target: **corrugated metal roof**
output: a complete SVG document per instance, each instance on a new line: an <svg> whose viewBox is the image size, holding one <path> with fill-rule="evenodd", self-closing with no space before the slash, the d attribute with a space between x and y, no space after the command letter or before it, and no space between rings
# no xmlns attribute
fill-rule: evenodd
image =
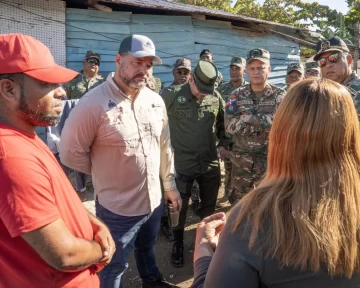
<svg viewBox="0 0 360 288"><path fill-rule="evenodd" d="M171 1L163 0L102 0L102 2L114 3L145 8L172 11L180 12L185 13L194 13L209 16L224 18L231 20L235 20L239 21L250 22L275 26L280 26L296 30L300 29L300 28L284 24L267 21L235 14L219 10L211 9L194 5L180 3Z"/></svg>

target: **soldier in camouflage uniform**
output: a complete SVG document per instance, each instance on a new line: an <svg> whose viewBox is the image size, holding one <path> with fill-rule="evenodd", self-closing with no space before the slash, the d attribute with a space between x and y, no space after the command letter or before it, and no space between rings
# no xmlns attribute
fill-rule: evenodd
<svg viewBox="0 0 360 288"><path fill-rule="evenodd" d="M172 264L176 267L182 266L184 262L184 248L183 243L184 229L189 200L194 180L198 182L200 189L201 204L197 213L202 219L214 213L220 182L220 170L218 161L216 140L219 139L218 150L227 149L230 139L225 135L224 124L224 102L219 93L214 88L218 73L214 63L200 60L193 73L188 83L176 86L163 91L162 95L167 109L170 129L171 143L174 149L176 175L176 184L182 199L182 206L179 218L179 225L173 229L175 238L171 259Z"/></svg>
<svg viewBox="0 0 360 288"><path fill-rule="evenodd" d="M221 95L224 101L227 102L230 96L233 92L236 89L249 83L244 79L245 68L246 66L246 61L244 58L235 56L231 58L230 65L230 75L231 81L224 83L218 87L218 91ZM225 174L224 187L225 185L225 197L228 197L231 185L231 179L232 163L230 159L226 156L220 155L224 162ZM229 150L231 150L233 143L230 143Z"/></svg>
<svg viewBox="0 0 360 288"><path fill-rule="evenodd" d="M168 90L168 88L172 88L173 86L180 85L187 83L189 81L191 73L191 62L189 59L185 58L178 58L175 63L174 68L172 71L174 79L174 81L169 85L164 88L164 89Z"/></svg>
<svg viewBox="0 0 360 288"><path fill-rule="evenodd" d="M94 51L90 50L86 52L85 59L81 62L83 62L83 68L77 77L63 86L66 92L67 99L79 99L91 89L95 87L105 81L105 80L102 76L98 74L100 62L101 62L101 56ZM86 184L88 176L85 174L74 170L75 178L76 190L79 197L82 201L86 201L87 197Z"/></svg>
<svg viewBox="0 0 360 288"><path fill-rule="evenodd" d="M313 77L318 78L322 77L321 76L321 74L319 66L314 61L310 61L305 63L305 79Z"/></svg>
<svg viewBox="0 0 360 288"><path fill-rule="evenodd" d="M269 133L274 115L285 94L285 90L269 84L267 80L271 70L270 63L270 56L269 52L263 49L254 49L248 52L246 63L247 63L246 71L247 71L250 83L235 90L226 103L225 114L225 127L227 132L232 135L233 144L232 151L229 151L229 157L233 164L232 171L231 187L229 195L229 200L232 205L234 204L253 188L256 182L260 180L266 169L268 142Z"/></svg>
<svg viewBox="0 0 360 288"><path fill-rule="evenodd" d="M200 60L208 61L212 63L214 62L214 58L212 52L208 49L204 49L200 54ZM224 83L224 81L222 73L219 70L218 72L218 76L216 80L215 87L216 88L222 84Z"/></svg>
<svg viewBox="0 0 360 288"><path fill-rule="evenodd" d="M317 53L314 58L321 70L322 77L330 79L343 85L348 89L353 99L358 114L360 114L360 78L352 68L353 59L345 42L339 37L335 36L327 40L318 42L316 47Z"/></svg>
<svg viewBox="0 0 360 288"><path fill-rule="evenodd" d="M146 86L153 91L159 94L162 88L162 83L160 78L155 77L152 75L151 77L146 80Z"/></svg>
<svg viewBox="0 0 360 288"><path fill-rule="evenodd" d="M304 79L304 67L302 63L298 62L292 62L288 64L287 71L286 82L287 86L285 89L286 91L295 83Z"/></svg>
<svg viewBox="0 0 360 288"><path fill-rule="evenodd" d="M101 60L101 56L94 51L90 50L86 52L85 59L81 62L83 62L83 70L81 70L79 74L76 78L64 85L64 88L66 92L68 100L75 99L79 99L92 88L93 88L105 81L105 79L100 75L98 73Z"/></svg>

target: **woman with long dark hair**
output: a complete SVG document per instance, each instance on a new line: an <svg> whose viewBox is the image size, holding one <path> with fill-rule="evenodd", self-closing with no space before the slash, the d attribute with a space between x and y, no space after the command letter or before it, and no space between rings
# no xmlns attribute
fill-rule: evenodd
<svg viewBox="0 0 360 288"><path fill-rule="evenodd" d="M249 193L233 208L217 245L219 232L224 224L225 214L219 213L204 219L198 226L195 254L195 278L193 287L220 288L242 287L249 288L257 287L316 288L328 287L345 288L360 287L359 261L360 221L360 145L359 120L351 97L346 88L330 80L317 80L311 79L300 82L290 89L276 113L270 133L267 170L263 179L255 189ZM216 253L212 250L216 246Z"/></svg>

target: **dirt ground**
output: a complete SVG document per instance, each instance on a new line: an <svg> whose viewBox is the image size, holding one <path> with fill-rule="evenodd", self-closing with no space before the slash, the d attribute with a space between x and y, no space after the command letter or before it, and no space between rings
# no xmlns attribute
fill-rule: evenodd
<svg viewBox="0 0 360 288"><path fill-rule="evenodd" d="M193 211L192 207L189 207L187 217L187 221L185 233L184 248L184 257L185 265L180 268L173 267L170 262L170 258L173 242L169 242L163 234L159 232L156 246L157 264L159 269L166 279L177 287L183 288L187 288L191 286L193 279L193 263L192 263L194 247L196 225L199 221L199 217ZM134 258L132 253L129 263L129 267L124 275L124 287L141 288L141 280L138 274ZM95 214L95 210L93 198L93 192L91 188L91 192L88 195L90 201L84 202L84 206L90 211ZM218 201L224 196L224 185L222 184L219 191ZM225 212L229 210L230 206L226 205L225 207L217 208L217 212L221 211ZM222 182L224 178L224 172L222 164Z"/></svg>

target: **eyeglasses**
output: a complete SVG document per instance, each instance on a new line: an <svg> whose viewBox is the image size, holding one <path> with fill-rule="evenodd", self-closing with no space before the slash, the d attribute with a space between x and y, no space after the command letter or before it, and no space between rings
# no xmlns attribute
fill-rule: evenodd
<svg viewBox="0 0 360 288"><path fill-rule="evenodd" d="M331 55L330 55L327 57L322 58L316 61L316 62L319 67L323 67L327 64L328 60L330 63L335 63L339 61L340 55L339 53L335 53Z"/></svg>
<svg viewBox="0 0 360 288"><path fill-rule="evenodd" d="M92 58L88 58L87 61L88 63L97 65L98 67L100 64L100 62L96 59Z"/></svg>
<svg viewBox="0 0 360 288"><path fill-rule="evenodd" d="M318 76L319 74L319 72L317 71L307 71L306 74L308 76Z"/></svg>

